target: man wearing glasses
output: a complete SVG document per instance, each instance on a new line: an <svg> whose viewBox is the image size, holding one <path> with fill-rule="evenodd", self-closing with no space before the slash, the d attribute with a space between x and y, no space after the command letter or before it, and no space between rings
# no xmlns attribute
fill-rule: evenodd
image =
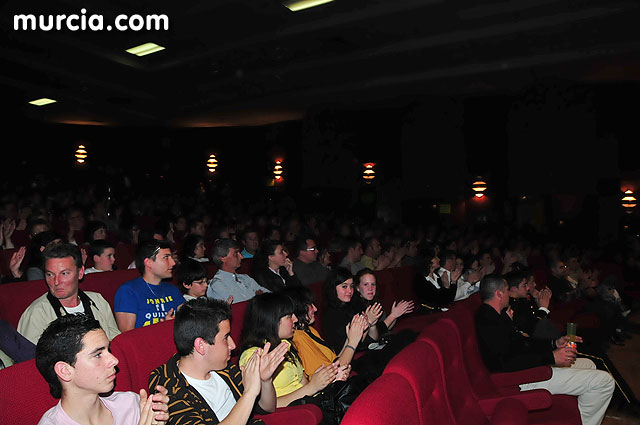
<svg viewBox="0 0 640 425"><path fill-rule="evenodd" d="M323 266L317 261L318 251L315 240L308 236L301 236L295 240L293 252L295 258L293 262L295 273L304 286L310 285L320 281L324 281L329 271L326 267Z"/></svg>
<svg viewBox="0 0 640 425"><path fill-rule="evenodd" d="M149 325L174 318L176 309L185 302L184 297L176 286L162 281L172 277L175 261L172 256L171 245L168 241L160 241L155 240L141 243L136 254L136 265L141 274L139 278L127 282L120 287L115 295L114 306L115 316L119 329L123 332L135 328Z"/></svg>

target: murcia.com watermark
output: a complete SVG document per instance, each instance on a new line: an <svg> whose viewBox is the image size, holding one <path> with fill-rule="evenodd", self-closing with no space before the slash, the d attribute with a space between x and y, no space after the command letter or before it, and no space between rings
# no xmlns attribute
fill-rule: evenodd
<svg viewBox="0 0 640 425"><path fill-rule="evenodd" d="M127 15L123 14L117 15L113 21L105 24L104 16L97 14L87 15L86 9L82 8L79 14L40 15L28 14L19 14L13 16L13 26L15 31L58 31L62 30L77 31L137 31L154 30L165 31L169 29L169 18L163 14L140 15L136 14L132 15Z"/></svg>

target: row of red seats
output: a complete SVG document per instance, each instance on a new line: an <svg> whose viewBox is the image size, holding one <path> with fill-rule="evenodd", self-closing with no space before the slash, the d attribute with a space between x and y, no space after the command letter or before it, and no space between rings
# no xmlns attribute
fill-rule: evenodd
<svg viewBox="0 0 640 425"><path fill-rule="evenodd" d="M356 399L343 420L343 425L436 425L535 424L581 424L576 397L550 394L545 390L520 392L518 384L549 379L551 375L550 367L542 367L511 373L490 374L481 359L476 339L473 313L480 302L478 293L446 313L438 316L438 320L427 327L421 332L417 340L394 357L386 368L382 376L375 381Z"/></svg>

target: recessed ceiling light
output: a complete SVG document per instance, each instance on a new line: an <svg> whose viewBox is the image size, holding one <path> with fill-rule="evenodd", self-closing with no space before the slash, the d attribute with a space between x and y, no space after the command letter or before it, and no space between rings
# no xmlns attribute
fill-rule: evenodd
<svg viewBox="0 0 640 425"><path fill-rule="evenodd" d="M37 106L42 106L53 103L56 103L57 101L52 99L46 98L41 98L29 102L27 103Z"/></svg>
<svg viewBox="0 0 640 425"><path fill-rule="evenodd" d="M165 49L165 47L158 45L154 43L146 43L126 50L129 53L139 56L143 56L160 51Z"/></svg>
<svg viewBox="0 0 640 425"><path fill-rule="evenodd" d="M335 0L290 0L283 2L283 5L290 10L294 12L314 7L334 1Z"/></svg>

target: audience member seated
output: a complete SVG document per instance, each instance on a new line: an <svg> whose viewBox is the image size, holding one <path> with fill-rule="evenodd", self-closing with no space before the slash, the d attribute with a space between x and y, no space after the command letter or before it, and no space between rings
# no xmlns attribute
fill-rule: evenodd
<svg viewBox="0 0 640 425"><path fill-rule="evenodd" d="M482 279L480 292L483 303L476 314L476 328L480 352L489 370L493 372L510 372L543 365L552 365L552 376L550 380L519 385L522 391L540 388L546 389L553 394L565 394L577 396L583 425L597 425L601 423L615 388L615 382L607 372L595 370L595 365L590 359L576 358L576 348L568 345L569 337L564 336L556 340L550 339L531 339L516 331L508 314L503 312L509 307L509 293L504 277L491 275ZM577 337L576 342L582 342L581 338Z"/></svg>
<svg viewBox="0 0 640 425"><path fill-rule="evenodd" d="M89 254L93 260L94 266L90 268L85 268L85 274L100 272L113 271L113 267L115 262L115 248L112 243L105 240L98 239L92 242L89 247Z"/></svg>
<svg viewBox="0 0 640 425"><path fill-rule="evenodd" d="M235 303L246 301L263 292L269 292L269 290L261 286L252 278L245 274L237 274L236 272L241 265L242 257L240 253L240 246L237 241L230 239L220 239L216 241L213 250L213 260L219 269L209 283L207 291L207 297L220 300L231 299Z"/></svg>
<svg viewBox="0 0 640 425"><path fill-rule="evenodd" d="M377 297L377 287L375 273L371 270L365 268L356 274L354 278L354 283L358 296L354 299L355 303L360 305L360 310L366 312L369 307L373 308L381 305ZM401 301L394 301L389 316L383 312L380 318L376 323L376 330L379 335L386 335L394 326L398 318L413 311L414 307L413 301L399 300ZM372 316L367 319L373 319Z"/></svg>
<svg viewBox="0 0 640 425"><path fill-rule="evenodd" d="M361 264L366 268L373 270L381 270L386 268L390 265L390 260L388 256L381 257L382 249L379 239L375 237L370 237L365 240L363 245L364 253L360 260Z"/></svg>
<svg viewBox="0 0 640 425"><path fill-rule="evenodd" d="M273 374L283 360L289 346L284 341L272 348L269 342L250 356L242 370L230 361L231 352L236 346L231 336L231 309L226 302L204 298L200 298L186 302L176 314L173 333L177 352L167 363L152 371L149 380L150 392L158 385L163 385L168 389L169 403L169 425L211 423L238 424L263 423L259 420L250 420L252 413L266 414L276 409L276 395L272 379Z"/></svg>
<svg viewBox="0 0 640 425"><path fill-rule="evenodd" d="M296 257L293 261L293 266L297 276L303 285L310 285L325 280L330 270L317 261L319 251L314 239L308 236L301 236L294 241L294 250L293 255Z"/></svg>
<svg viewBox="0 0 640 425"><path fill-rule="evenodd" d="M172 278L175 262L172 256L170 243L165 240L160 241L155 240L142 243L138 248L136 254L136 265L141 275L140 277L125 283L119 288L115 295L114 304L115 317L119 327L122 332L136 328L157 323L161 321L173 319L176 310L185 301L179 289L175 286L162 280Z"/></svg>
<svg viewBox="0 0 640 425"><path fill-rule="evenodd" d="M440 260L432 250L423 256L425 261L424 265L419 268L424 270L418 270L416 274L414 286L415 293L422 302L431 307L438 308L443 308L448 306L454 301L457 291L457 284L449 282L449 274L446 270L441 275L437 274L440 269ZM455 273L451 273L456 280L459 275L459 271L455 271Z"/></svg>
<svg viewBox="0 0 640 425"><path fill-rule="evenodd" d="M547 318L550 312L549 307L551 296L551 292L547 287L538 292L538 298L534 299L529 296L529 290L532 285L528 282L532 276L529 272L523 271L513 271L503 275L508 285L511 309L513 310L513 323L516 330L521 332L528 336L535 338L550 339L557 339L561 337L563 333Z"/></svg>
<svg viewBox="0 0 640 425"><path fill-rule="evenodd" d="M177 266L176 279L178 286L186 301L206 296L208 286L207 275L207 271L204 265L197 261L190 259L186 259Z"/></svg>
<svg viewBox="0 0 640 425"><path fill-rule="evenodd" d="M360 262L363 255L362 243L358 240L354 238L350 237L345 240L343 249L346 253L339 265L339 266L347 269L354 275L366 267Z"/></svg>
<svg viewBox="0 0 640 425"><path fill-rule="evenodd" d="M67 232L66 236L67 242L79 246L83 244L84 240L84 229L86 224L84 211L79 206L73 206L68 208L66 217L67 221Z"/></svg>
<svg viewBox="0 0 640 425"><path fill-rule="evenodd" d="M203 237L197 234L188 234L184 239L182 247L181 257L180 258L182 262L188 259L194 260L200 262L208 262L209 260L205 255L206 249L204 239Z"/></svg>
<svg viewBox="0 0 640 425"><path fill-rule="evenodd" d="M278 241L265 240L261 245L260 249L254 258L253 269L253 276L260 285L272 292L276 292L287 287L302 285L300 281L295 274L292 261L288 257L288 255L283 245Z"/></svg>
<svg viewBox="0 0 640 425"><path fill-rule="evenodd" d="M561 259L552 258L549 263L551 272L547 285L551 290L554 295L554 298L561 302L568 302L580 298L580 293L577 282L575 283L570 282L567 278L568 270L566 264Z"/></svg>
<svg viewBox="0 0 640 425"><path fill-rule="evenodd" d="M457 266L455 266L463 270L462 276L459 279L457 285L456 294L454 301L464 300L479 290L480 281L484 275L482 267L477 257L473 256L469 256L465 261L460 258L456 258Z"/></svg>
<svg viewBox="0 0 640 425"><path fill-rule="evenodd" d="M132 392L113 392L116 376L118 359L109 352L109 341L99 322L88 316L81 314L60 317L51 323L44 332L36 348L36 366L49 385L51 396L61 399L57 405L48 410L39 421L39 425L104 424L124 425L129 424L147 425L156 424L165 424L168 418L168 404L167 390L160 385L152 389L155 394L147 396L146 389L141 389L139 395Z"/></svg>
<svg viewBox="0 0 640 425"><path fill-rule="evenodd" d="M343 346L338 355L320 336L316 329L312 326L315 322L315 314L317 310L314 301L313 294L307 287L287 288L283 293L292 300L294 307L294 314L298 320L296 324L293 339L294 346L298 353L304 369L308 373L316 370L321 366L327 366L336 362L342 367L349 366L355 353L356 348L370 327L364 315L354 315L346 331L347 337Z"/></svg>
<svg viewBox="0 0 640 425"><path fill-rule="evenodd" d="M49 291L32 302L22 315L17 328L18 332L35 344L46 327L54 320L64 315L83 313L99 321L110 341L120 333L109 304L99 293L79 290L79 281L85 275L80 251L78 247L67 243L60 242L51 244L43 251L42 256L44 264L45 278Z"/></svg>
<svg viewBox="0 0 640 425"><path fill-rule="evenodd" d="M362 305L352 299L354 294L353 276L346 269L338 267L327 276L324 286L325 308L323 316L323 332L327 342L334 352L340 352L345 345L347 338L346 326L353 321L356 314L366 317L368 328L366 335L356 347L356 351L361 351L367 353L351 363L355 372L364 376L367 381L371 382L380 375L388 362L399 350L396 344L387 345L385 340L380 339L380 334L376 325L382 316L383 310L379 303L375 303L362 310ZM402 346L402 341L396 341Z"/></svg>
<svg viewBox="0 0 640 425"><path fill-rule="evenodd" d="M256 230L252 228L246 228L242 233L241 238L244 248L241 253L244 258L253 258L258 250L259 245L259 241L258 234Z"/></svg>
<svg viewBox="0 0 640 425"><path fill-rule="evenodd" d="M242 352L239 363L241 367L245 367L256 352L259 352L264 344L268 343L272 346L277 346L284 342L289 348L285 355L285 359L273 378L277 399L277 407L285 407L301 399L306 403L319 404L320 398L314 398L315 395L337 379L346 379L348 375L348 367L341 368L336 364L321 366L313 372L305 372L296 349L289 340L293 337L297 320L293 310L293 303L287 296L279 293L260 294L252 299L248 308L243 331Z"/></svg>

